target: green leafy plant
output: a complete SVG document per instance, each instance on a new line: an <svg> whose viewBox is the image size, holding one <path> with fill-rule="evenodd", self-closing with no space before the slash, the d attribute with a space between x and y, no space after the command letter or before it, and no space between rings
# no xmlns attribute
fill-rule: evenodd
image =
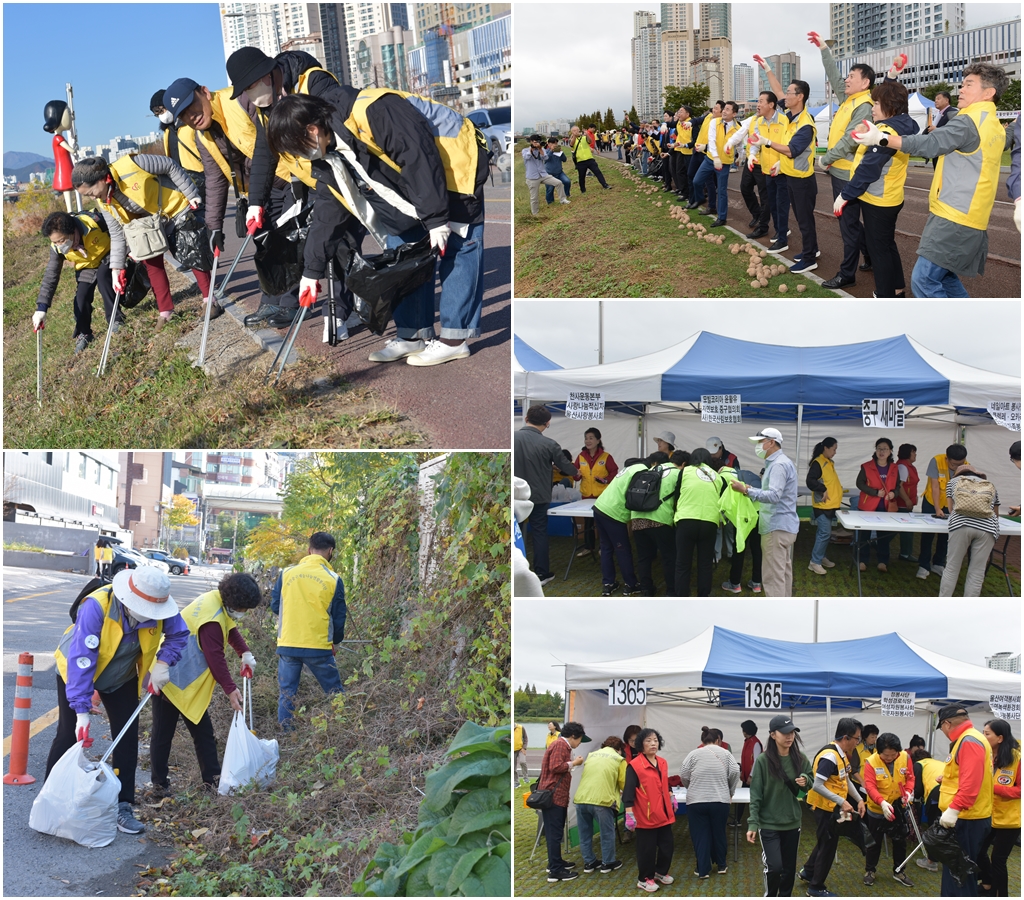
<svg viewBox="0 0 1024 900"><path fill-rule="evenodd" d="M448 762L426 775L424 797L419 809L417 830L403 834L402 844L382 843L353 890L367 896L509 896L511 892L511 815L510 726L485 727L466 721L447 750Z"/></svg>

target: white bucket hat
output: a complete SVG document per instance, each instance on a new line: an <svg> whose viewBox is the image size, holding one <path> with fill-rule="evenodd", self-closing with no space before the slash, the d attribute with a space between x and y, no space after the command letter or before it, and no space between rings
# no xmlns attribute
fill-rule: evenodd
<svg viewBox="0 0 1024 900"><path fill-rule="evenodd" d="M155 567L149 566L142 566L134 569L125 569L117 573L112 580L113 592L118 600L141 621L168 619L178 613L178 605L170 595L170 582L167 575Z"/></svg>
<svg viewBox="0 0 1024 900"><path fill-rule="evenodd" d="M674 433L668 431L664 431L659 434L654 436L654 440L661 440L673 446L673 448L676 444L676 439Z"/></svg>

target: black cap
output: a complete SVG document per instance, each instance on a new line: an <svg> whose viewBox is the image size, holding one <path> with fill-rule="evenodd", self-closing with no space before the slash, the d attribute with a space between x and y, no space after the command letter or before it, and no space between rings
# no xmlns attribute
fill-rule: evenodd
<svg viewBox="0 0 1024 900"><path fill-rule="evenodd" d="M160 89L155 92L150 101L150 107L151 111L158 107L164 107L164 101L165 89Z"/></svg>
<svg viewBox="0 0 1024 900"><path fill-rule="evenodd" d="M591 738L585 734L584 728L581 724L574 722L566 722L563 726L560 732L560 736L568 738L580 738L581 743L592 742Z"/></svg>
<svg viewBox="0 0 1024 900"><path fill-rule="evenodd" d="M968 714L962 705L956 704L952 704L941 708L938 713L938 725L949 719L960 716L967 716Z"/></svg>
<svg viewBox="0 0 1024 900"><path fill-rule="evenodd" d="M269 57L258 48L254 47L243 47L231 54L226 63L227 73L233 88L231 99L237 99L250 86L271 72L276 66L275 60Z"/></svg>
<svg viewBox="0 0 1024 900"><path fill-rule="evenodd" d="M792 732L800 733L800 729L794 725L790 717L783 715L777 715L772 718L769 725L769 732L779 732L783 734L788 734Z"/></svg>

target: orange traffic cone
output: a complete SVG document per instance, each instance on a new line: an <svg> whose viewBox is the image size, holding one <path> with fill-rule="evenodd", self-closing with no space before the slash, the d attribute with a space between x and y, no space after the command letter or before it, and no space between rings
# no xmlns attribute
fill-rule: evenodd
<svg viewBox="0 0 1024 900"><path fill-rule="evenodd" d="M26 773L29 744L31 697L31 691L33 680L33 656L28 653L20 653L19 658L14 705L14 716L10 760L10 772L3 777L3 784L21 785L34 783L36 779Z"/></svg>

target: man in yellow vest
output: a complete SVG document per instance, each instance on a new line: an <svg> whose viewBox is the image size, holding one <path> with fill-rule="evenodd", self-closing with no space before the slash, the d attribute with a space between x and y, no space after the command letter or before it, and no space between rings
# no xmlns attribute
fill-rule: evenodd
<svg viewBox="0 0 1024 900"><path fill-rule="evenodd" d="M272 591L271 609L277 617L279 697L278 720L284 730L290 730L294 699L303 667L309 668L325 693L331 694L344 691L334 656L338 643L343 640L347 608L343 581L330 565L336 549L335 537L325 532L315 532L309 539L308 554L295 565L284 568Z"/></svg>
<svg viewBox="0 0 1024 900"><path fill-rule="evenodd" d="M93 339L92 324L92 308L96 287L99 286L107 322L112 313L115 299L109 264L110 258L110 238L102 219L91 212L76 213L56 212L47 216L42 225L41 232L50 242L49 258L42 280L32 321L34 332L45 328L45 318L55 295L66 260L73 264L77 284L74 301L75 328L72 336L75 340L75 353L81 353ZM119 309L118 322L124 321Z"/></svg>
<svg viewBox="0 0 1024 900"><path fill-rule="evenodd" d="M988 247L987 227L998 188L1002 151L1008 148L1007 135L998 119L996 104L1009 85L1009 78L1001 67L987 62L966 66L958 100L959 114L944 127L926 135L886 135L871 122L865 122L866 131L854 134L855 141L868 146L885 146L917 156L939 158L930 190L929 214L922 233L911 281L914 297L970 297L959 277L983 274Z"/></svg>
<svg viewBox="0 0 1024 900"><path fill-rule="evenodd" d="M950 752L947 757L940 786L939 807L942 814L938 823L946 828L953 828L958 842L969 859L976 860L991 826L994 788L993 783L992 749L984 735L973 726L964 708L957 703L942 708L938 714L938 728L950 742ZM941 896L977 896L977 883L975 874L968 874L960 885L944 864L941 885Z"/></svg>
<svg viewBox="0 0 1024 900"><path fill-rule="evenodd" d="M875 70L866 63L855 63L845 78L841 74L828 47L817 32L808 32L808 40L819 49L826 77L837 97L844 97L832 119L828 137L828 148L826 154L818 159L819 165L829 172L834 201L850 179L855 155L858 147L852 136L853 129L865 119L871 120L872 108L871 90L876 78ZM871 262L865 245L859 200L851 200L845 206L839 222L843 245L843 256L839 271L833 278L823 283L825 288L837 289L855 284L860 254L864 253L864 262L860 266L861 272L870 270Z"/></svg>
<svg viewBox="0 0 1024 900"><path fill-rule="evenodd" d="M258 585L250 574L232 573L221 580L217 589L203 594L183 609L181 615L189 629L189 638L180 660L170 671L170 681L153 700L152 709L153 721L150 746L152 797L158 799L169 794L168 760L179 716L183 716L194 744L203 786L216 790L221 771L213 726L208 710L213 694L215 682L220 685L234 710L242 711L242 695L229 673L225 652L229 645L242 660L241 677L252 677L256 660L235 624L249 610L259 606L262 596Z"/></svg>
<svg viewBox="0 0 1024 900"><path fill-rule="evenodd" d="M806 798L815 819L817 842L806 862L798 873L799 877L808 883L807 896L836 896L827 890L825 882L834 861L839 838L835 808L840 806L842 814L865 816L866 806L851 778L852 772L851 756L861 737L861 723L856 719L845 717L839 720L835 734L835 741L818 752L813 761L814 782Z"/></svg>
<svg viewBox="0 0 1024 900"><path fill-rule="evenodd" d="M690 158L693 152L692 145L692 109L688 106L682 105L676 113L675 136L673 151L671 158L675 167L675 173L673 177L676 194L685 200L689 198L689 183L688 170Z"/></svg>
<svg viewBox="0 0 1024 900"><path fill-rule="evenodd" d="M708 131L706 156L693 182L694 191L698 197L706 190L709 197L709 211L716 216L709 228L721 227L726 224L728 212L728 177L735 158L735 151L727 142L732 133L739 126L734 117L738 111L738 104L733 101L724 102L721 116L711 120ZM715 207L711 206L714 197Z"/></svg>
<svg viewBox="0 0 1024 900"><path fill-rule="evenodd" d="M170 669L180 660L189 632L170 593L169 576L152 566L124 569L114 576L112 584L101 587L83 599L74 611L74 623L65 631L55 652L57 696L59 720L46 765L46 776L57 762L78 740L87 748L92 745L90 712L94 690L98 692L108 716L111 736L119 734L137 707L144 688L156 694L170 681ZM141 833L146 827L134 818L136 768L138 764L138 717L112 752L112 762L120 781L117 821L118 830L131 834Z"/></svg>

